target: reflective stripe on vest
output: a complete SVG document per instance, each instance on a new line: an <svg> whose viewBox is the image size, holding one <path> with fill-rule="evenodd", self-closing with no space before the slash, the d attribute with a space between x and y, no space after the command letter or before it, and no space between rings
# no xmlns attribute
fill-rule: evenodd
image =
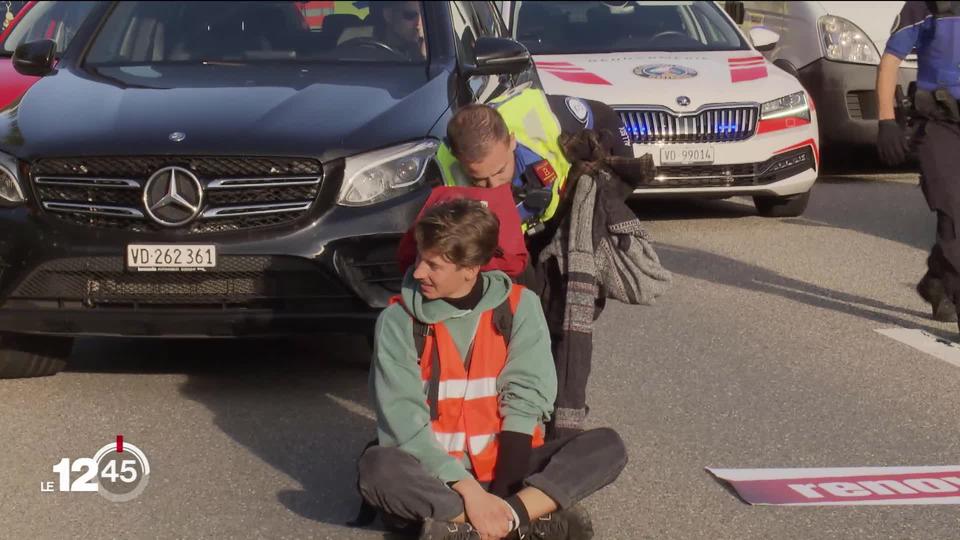
<svg viewBox="0 0 960 540"><path fill-rule="evenodd" d="M448 328L441 322L431 325L431 332L426 338L423 353L420 359L421 377L426 397L431 374L430 360L433 348L438 347L440 363L440 385L438 401L438 420L431 422L431 428L440 446L452 456L459 459L468 455L474 476L481 482L488 482L492 480L499 447L497 439L503 421L499 411L499 396L497 386L497 378L506 365L508 352L505 339L496 332L492 309L481 314L472 343L469 373ZM509 296L510 310L515 313L523 291L523 286L513 284ZM543 428L538 426L533 437L533 447L544 445Z"/></svg>
<svg viewBox="0 0 960 540"><path fill-rule="evenodd" d="M545 95L541 90L529 88L516 93L508 94L489 103L500 112L510 130L519 142L549 162L557 174L557 180L551 185L553 195L550 203L543 213L541 221L546 221L553 217L560 202L560 194L571 166L564 156L558 140L561 133L560 124L550 107ZM446 185L473 185L446 144L438 149L437 158Z"/></svg>

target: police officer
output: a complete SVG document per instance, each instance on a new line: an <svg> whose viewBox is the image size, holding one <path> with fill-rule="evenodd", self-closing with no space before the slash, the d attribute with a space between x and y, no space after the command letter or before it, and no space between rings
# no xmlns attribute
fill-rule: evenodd
<svg viewBox="0 0 960 540"><path fill-rule="evenodd" d="M913 108L919 124L916 139L921 168L921 186L929 207L938 214L936 243L928 259L928 272L917 286L918 292L932 305L934 317L939 320L957 320L956 306L960 296L960 161L960 115L957 108L960 95L960 1L935 2L907 1L897 19L878 69L877 84L879 119L878 151L884 162L893 165L904 162L910 149L903 127L894 120L894 98L898 69L902 59L915 49L918 57L919 69Z"/></svg>
<svg viewBox="0 0 960 540"><path fill-rule="evenodd" d="M538 89L528 87L519 91L507 94L487 104L498 112L510 137L509 152L514 158L513 166L505 167L507 158L491 154L487 148L485 131L494 131L491 122L483 122L485 115L481 109L471 105L457 115L464 125L457 127L457 120L452 121L446 143L438 150L438 158L446 185L474 185L491 187L501 182L490 182L500 173L509 172L515 187L515 195L525 203L518 205L524 230L528 234L534 234L543 229L543 224L555 216L571 165L564 155L559 143L560 133L574 133L583 129L593 129L604 134L613 156L633 157L632 145L626 130L613 109L603 103L566 96L548 96ZM489 171L486 163L481 163L483 171L466 171L451 146L452 138L469 139L481 144L460 146L482 146L484 159L494 168Z"/></svg>

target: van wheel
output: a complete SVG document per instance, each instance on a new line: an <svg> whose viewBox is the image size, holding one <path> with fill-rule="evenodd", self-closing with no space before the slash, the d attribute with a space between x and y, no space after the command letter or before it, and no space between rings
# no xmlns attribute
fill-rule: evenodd
<svg viewBox="0 0 960 540"><path fill-rule="evenodd" d="M786 197L763 197L755 196L753 199L759 214L765 217L795 217L801 215L805 210L808 204L810 193L809 191L803 194Z"/></svg>
<svg viewBox="0 0 960 540"><path fill-rule="evenodd" d="M0 379L10 379L49 376L57 373L65 367L72 349L73 338L28 335L3 333L0 337Z"/></svg>

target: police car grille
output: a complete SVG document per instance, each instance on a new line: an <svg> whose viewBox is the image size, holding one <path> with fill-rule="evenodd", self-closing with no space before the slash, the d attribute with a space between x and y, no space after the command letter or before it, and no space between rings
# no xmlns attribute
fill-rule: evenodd
<svg viewBox="0 0 960 540"><path fill-rule="evenodd" d="M620 108L616 109L619 116L633 142L638 144L659 143L663 142L670 143L732 142L747 139L755 133L759 112L757 106L739 106L735 107L711 108L692 114L677 114L662 109Z"/></svg>
<svg viewBox="0 0 960 540"><path fill-rule="evenodd" d="M120 157L56 158L39 160L32 167L30 173L37 199L47 214L76 225L141 232L168 230L148 217L143 200L144 189L149 177L162 168L170 166L182 167L195 175L205 190L202 211L192 222L173 229L190 234L235 231L282 225L296 220L310 211L320 191L322 172L320 161L304 158L162 156Z"/></svg>

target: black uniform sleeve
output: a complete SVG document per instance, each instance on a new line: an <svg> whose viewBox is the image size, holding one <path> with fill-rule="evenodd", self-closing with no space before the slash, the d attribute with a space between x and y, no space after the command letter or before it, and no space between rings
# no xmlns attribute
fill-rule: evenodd
<svg viewBox="0 0 960 540"><path fill-rule="evenodd" d="M547 97L552 111L559 121L562 132L566 134L574 134L583 129L593 129L602 135L602 140L611 148L611 152L614 156L625 157L633 157L633 150L627 131L616 112L610 106L598 101L560 95L548 95Z"/></svg>
<svg viewBox="0 0 960 540"><path fill-rule="evenodd" d="M891 54L901 59L905 58L917 45L920 36L921 24L932 15L926 3L922 1L906 1L904 5L894 22L890 37L887 42L884 52Z"/></svg>

